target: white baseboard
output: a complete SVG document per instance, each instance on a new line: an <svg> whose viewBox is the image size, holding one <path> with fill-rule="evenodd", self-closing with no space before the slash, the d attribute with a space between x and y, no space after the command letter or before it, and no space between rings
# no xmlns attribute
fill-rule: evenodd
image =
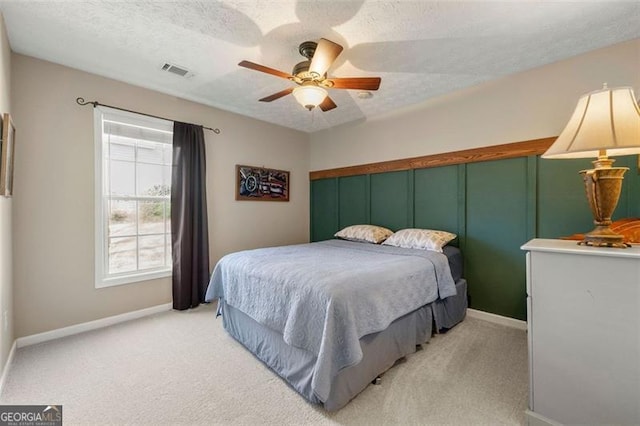
<svg viewBox="0 0 640 426"><path fill-rule="evenodd" d="M17 341L14 340L6 362L2 371L2 374L0 378L0 396L3 392L4 388L10 367L11 367L16 349L17 345Z"/></svg>
<svg viewBox="0 0 640 426"><path fill-rule="evenodd" d="M19 348L44 342L88 331L97 329L143 317L157 313L164 312L172 309L172 302L167 304L159 305L135 311L74 325L45 332L23 337L16 339L17 347Z"/></svg>
<svg viewBox="0 0 640 426"><path fill-rule="evenodd" d="M484 320L490 322L522 330L527 330L527 322L507 317L502 316L495 314L468 308L467 311L467 315L471 317Z"/></svg>
<svg viewBox="0 0 640 426"><path fill-rule="evenodd" d="M554 421L543 416L530 410L525 410L525 414L527 421L527 426L562 426L562 424Z"/></svg>

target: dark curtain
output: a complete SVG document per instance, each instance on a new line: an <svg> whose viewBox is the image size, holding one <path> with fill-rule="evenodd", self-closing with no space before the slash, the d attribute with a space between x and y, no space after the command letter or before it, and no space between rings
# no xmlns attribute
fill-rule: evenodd
<svg viewBox="0 0 640 426"><path fill-rule="evenodd" d="M204 297L209 278L209 256L205 172L205 148L203 127L174 121L173 138L173 161L171 195L171 221L173 272L173 308L179 310L194 308L204 301Z"/></svg>

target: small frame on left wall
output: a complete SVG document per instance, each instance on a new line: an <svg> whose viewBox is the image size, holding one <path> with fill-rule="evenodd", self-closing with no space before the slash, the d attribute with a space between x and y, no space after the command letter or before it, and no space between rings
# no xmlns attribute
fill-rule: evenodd
<svg viewBox="0 0 640 426"><path fill-rule="evenodd" d="M0 195L7 197L13 196L13 172L14 156L15 134L15 128L10 115L11 114L5 113L2 118L2 137L0 143Z"/></svg>

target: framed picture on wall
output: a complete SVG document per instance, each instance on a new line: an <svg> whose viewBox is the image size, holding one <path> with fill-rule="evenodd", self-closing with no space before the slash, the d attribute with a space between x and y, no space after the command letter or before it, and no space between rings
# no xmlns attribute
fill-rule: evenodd
<svg viewBox="0 0 640 426"><path fill-rule="evenodd" d="M13 173L14 155L15 133L15 128L10 115L6 112L2 118L2 135L0 153L0 195L7 197L11 196L13 192Z"/></svg>
<svg viewBox="0 0 640 426"><path fill-rule="evenodd" d="M252 166L236 165L236 200L267 201L289 201L289 196L290 188L289 179L290 173L287 171Z"/></svg>

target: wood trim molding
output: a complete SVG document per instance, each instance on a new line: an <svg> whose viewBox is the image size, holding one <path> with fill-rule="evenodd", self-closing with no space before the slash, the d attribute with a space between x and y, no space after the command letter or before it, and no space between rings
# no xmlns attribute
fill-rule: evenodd
<svg viewBox="0 0 640 426"><path fill-rule="evenodd" d="M557 138L555 136L539 139L491 146L439 154L395 160L325 170L311 171L309 175L310 180L387 172L435 167L511 158L543 154Z"/></svg>

